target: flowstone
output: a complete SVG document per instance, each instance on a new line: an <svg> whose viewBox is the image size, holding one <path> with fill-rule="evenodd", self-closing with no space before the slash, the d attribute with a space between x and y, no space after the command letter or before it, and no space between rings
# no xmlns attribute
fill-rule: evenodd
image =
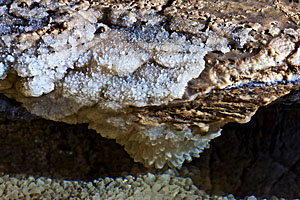
<svg viewBox="0 0 300 200"><path fill-rule="evenodd" d="M86 123L104 137L116 139L135 160L147 166L162 168L167 164L172 167L180 168L183 162L199 155L207 147L210 140L220 135L220 128L228 122L246 123L260 106L266 105L298 88L300 83L299 16L299 3L287 1L265 1L247 0L242 2L230 1L135 1L125 2L121 1L59 0L15 0L0 2L0 92L20 102L32 113L47 119L73 124Z"/></svg>

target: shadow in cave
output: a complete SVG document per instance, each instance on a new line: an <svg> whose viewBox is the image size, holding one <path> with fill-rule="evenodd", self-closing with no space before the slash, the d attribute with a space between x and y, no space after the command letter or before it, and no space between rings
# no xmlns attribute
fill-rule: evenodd
<svg viewBox="0 0 300 200"><path fill-rule="evenodd" d="M248 195L254 195L269 198L274 194L278 197L293 198L300 198L300 104L288 105L276 103L267 107L263 107L258 110L249 123L245 124L232 123L224 126L221 136L212 141L209 148L198 159L194 159L191 163L186 163L182 172L186 176L190 175L199 188L203 189L212 194L224 194L233 193L235 197L242 198Z"/></svg>
<svg viewBox="0 0 300 200"><path fill-rule="evenodd" d="M37 176L45 176L53 178L60 178L72 180L91 180L106 177L116 177L131 173L135 173L137 169L146 170L143 166L134 162L118 143L114 141L103 138L93 130L88 130L87 125L68 125L63 123L53 122L41 119L37 119L29 122L21 121L0 123L0 128L0 171L9 174L21 174Z"/></svg>
<svg viewBox="0 0 300 200"><path fill-rule="evenodd" d="M149 170L144 167L139 163L135 163L125 151L121 145L117 144L114 140L110 140L102 137L93 130L89 130L87 124L73 125L45 120L31 114L22 107L21 104L0 94L0 171L6 174L15 175L36 176L34 177L43 176L56 179L79 180L83 180L87 181L107 177L117 177L128 174L136 175Z"/></svg>
<svg viewBox="0 0 300 200"><path fill-rule="evenodd" d="M190 163L185 163L180 171L181 175L191 177L199 188L203 189L212 194L224 194L233 193L237 198L242 198L247 195L254 195L262 197L269 197L273 195L280 197L293 198L300 197L300 104L286 105L277 103L267 107L259 109L257 113L248 124L228 124L224 128L221 136L211 142L211 147L202 154L200 158L195 159ZM30 116L23 117L27 113L14 102L2 96L1 101L0 112L0 165L0 171L10 175L43 176L59 179L78 180L90 180L107 177L117 177L129 174L137 175L152 171L145 168L140 164L134 162L120 145L116 144L114 140L110 140L103 138L93 130L88 130L87 125L70 125L46 120ZM9 115L10 110L14 112L13 116Z"/></svg>

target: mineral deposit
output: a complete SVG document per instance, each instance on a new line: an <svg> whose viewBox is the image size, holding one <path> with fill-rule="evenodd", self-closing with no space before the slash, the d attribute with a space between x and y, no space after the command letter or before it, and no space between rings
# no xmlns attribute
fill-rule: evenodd
<svg viewBox="0 0 300 200"><path fill-rule="evenodd" d="M296 1L280 0L271 0L263 1L253 0L237 1L233 0L213 1L203 0L145 1L141 0L129 1L107 0L102 1L80 0L0 0L0 92L22 103L24 107L34 114L49 119L73 124L86 123L106 138L116 139L135 160L147 166L162 168L167 164L172 167L180 167L185 160L189 161L207 148L210 140L220 135L220 127L229 122L247 123L260 106L266 105L280 97L299 89L300 52L299 47L300 27L300 6Z"/></svg>
<svg viewBox="0 0 300 200"><path fill-rule="evenodd" d="M95 200L116 199L126 199L130 200L139 199L147 199L145 200L158 199L170 200L177 199L197 200L201 199L224 200L235 200L234 196L230 194L226 196L209 195L192 184L192 180L189 178L176 177L173 171L169 171L160 175L156 175L149 173L147 175L136 177L130 176L115 179L109 178L94 180L93 182L75 181L61 181L43 177L37 178L20 176L22 177L13 177L8 175L0 176L0 196L6 199L16 200L19 199L72 199L76 200L87 199ZM256 196L246 196L244 200L257 200ZM279 198L274 197L273 200L279 200Z"/></svg>

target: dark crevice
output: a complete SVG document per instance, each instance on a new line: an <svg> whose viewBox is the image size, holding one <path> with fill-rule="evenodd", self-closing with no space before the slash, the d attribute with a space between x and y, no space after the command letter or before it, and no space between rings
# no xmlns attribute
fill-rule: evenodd
<svg viewBox="0 0 300 200"><path fill-rule="evenodd" d="M162 6L162 8L161 12L164 13L165 9L171 6L172 6L172 5L175 0L168 0L166 4Z"/></svg>
<svg viewBox="0 0 300 200"><path fill-rule="evenodd" d="M299 185L295 184L300 178L299 162L300 158L299 152L300 134L300 104L295 103L287 105L281 104L283 100L266 107L260 108L249 123L245 124L230 123L223 128L222 135L211 142L210 148L204 151L199 158L194 158L191 163L185 163L183 168L191 174L184 175L192 178L197 186L212 194L227 194L231 193L240 199L248 195L255 195L259 197L270 197L274 195L287 198L296 198L300 196L300 190ZM0 122L0 171L12 175L24 174L28 176L44 176L57 179L78 180L91 180L108 177L123 177L128 174L136 175L145 174L150 171L157 173L157 171L144 168L141 164L135 163L124 150L122 146L117 144L114 140L110 140L103 138L93 130L89 130L87 124L73 125L49 121L38 118L27 120L11 120L5 112L0 112L2 118L7 118ZM20 104L1 95L1 108L7 113L19 111ZM278 163L283 163L283 171L279 171ZM278 177L278 173L283 173L282 177ZM294 91L291 95L298 95ZM284 148L281 147L284 142ZM288 171L293 173L284 173Z"/></svg>
<svg viewBox="0 0 300 200"><path fill-rule="evenodd" d="M103 15L101 19L98 19L98 23L102 23L105 24L110 27L114 25L111 23L110 17L111 13L111 9L109 8L105 8L102 10L103 14Z"/></svg>

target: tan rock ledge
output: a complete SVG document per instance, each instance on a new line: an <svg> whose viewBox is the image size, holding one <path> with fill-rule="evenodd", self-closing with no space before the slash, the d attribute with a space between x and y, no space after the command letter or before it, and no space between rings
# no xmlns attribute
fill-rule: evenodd
<svg viewBox="0 0 300 200"><path fill-rule="evenodd" d="M166 165L180 168L183 162L199 156L203 149L209 147L209 141L220 135L220 128L228 122L247 123L257 109L299 88L300 79L299 26L299 2L284 0L267 1L247 0L238 2L233 0L215 1L202 0L188 1L131 1L51 0L10 0L0 2L0 92L22 103L31 113L49 119L73 124L86 123L104 137L116 139L135 160L147 166L162 168Z"/></svg>

